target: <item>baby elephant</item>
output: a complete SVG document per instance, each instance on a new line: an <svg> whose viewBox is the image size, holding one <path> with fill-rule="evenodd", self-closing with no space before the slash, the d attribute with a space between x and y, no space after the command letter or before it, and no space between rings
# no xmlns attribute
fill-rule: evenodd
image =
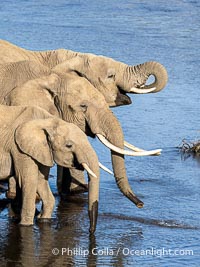
<svg viewBox="0 0 200 267"><path fill-rule="evenodd" d="M98 212L99 182L99 172L98 159L87 138L83 132L76 126L54 117L44 110L37 107L13 106L6 106L0 105L0 179L6 179L15 176L22 190L22 204L21 219L20 223L23 225L32 225L33 223L35 208L35 197L37 192L42 200L43 204L41 219L51 218L54 205L54 198L49 187L48 181L49 169L53 166L54 162L64 167L71 168L76 166L86 169L89 175L89 206L90 228L91 234L95 231Z"/></svg>

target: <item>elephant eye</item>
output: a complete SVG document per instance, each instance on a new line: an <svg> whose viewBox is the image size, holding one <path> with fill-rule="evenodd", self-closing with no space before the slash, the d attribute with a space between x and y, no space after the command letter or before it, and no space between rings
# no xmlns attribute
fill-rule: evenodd
<svg viewBox="0 0 200 267"><path fill-rule="evenodd" d="M81 104L80 107L82 108L83 112L86 112L87 111L87 107L89 107L85 104Z"/></svg>
<svg viewBox="0 0 200 267"><path fill-rule="evenodd" d="M88 105L84 104L79 105L83 108L87 108L87 106Z"/></svg>
<svg viewBox="0 0 200 267"><path fill-rule="evenodd" d="M112 69L108 69L107 74L107 78L109 79L113 79L114 81L116 73L115 69L111 68Z"/></svg>
<svg viewBox="0 0 200 267"><path fill-rule="evenodd" d="M114 79L115 77L115 75L114 74L110 74L109 73L108 78L112 79L110 78Z"/></svg>
<svg viewBox="0 0 200 267"><path fill-rule="evenodd" d="M72 142L68 142L66 145L67 148L72 148Z"/></svg>

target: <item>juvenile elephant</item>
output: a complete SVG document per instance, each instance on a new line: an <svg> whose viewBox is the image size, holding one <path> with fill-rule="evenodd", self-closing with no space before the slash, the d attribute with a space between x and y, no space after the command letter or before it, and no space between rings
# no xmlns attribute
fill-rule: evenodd
<svg viewBox="0 0 200 267"><path fill-rule="evenodd" d="M103 96L84 78L78 76L75 72L66 73L60 72L56 67L51 74L43 77L28 81L24 85L12 88L9 84L9 91L0 98L3 104L10 105L36 105L43 108L52 114L60 117L64 120L75 124L88 135L93 137L97 136L104 144L110 148L115 179L118 186L122 193L139 207L143 207L143 202L137 198L135 194L132 191L127 178L124 160L124 154L128 155L137 156L152 155L160 152L160 150L134 152L124 150L124 138L122 129L117 119L111 111ZM9 80L12 84L12 77L7 73L5 80ZM15 66L18 71L17 64L22 64L22 61L14 64L12 62L10 68ZM37 64L33 62L30 62L30 64ZM1 80L3 85L3 76Z"/></svg>
<svg viewBox="0 0 200 267"><path fill-rule="evenodd" d="M22 190L22 200L21 225L32 225L33 223L35 208L35 197L37 191L43 202L43 207L41 219L51 218L54 204L54 198L48 184L48 176L50 168L55 163L68 168L74 167L76 163L82 168L86 169L89 175L89 203L90 233L95 231L98 212L99 178L99 174L98 159L94 151L88 141L84 133L75 125L54 117L44 110L36 107L11 107L0 105L0 179L4 179L15 176Z"/></svg>
<svg viewBox="0 0 200 267"><path fill-rule="evenodd" d="M0 40L0 63L11 62L25 60L32 60L52 68L61 63L63 63L63 69L70 69L78 73L78 75L85 77L89 82L103 94L107 102L111 107L130 104L132 100L125 94L130 93L143 93L158 92L165 87L168 79L167 71L159 62L146 62L139 65L131 66L107 57L99 56L92 54L75 52L70 50L62 49L47 51L31 51L16 46L4 40ZM150 75L154 76L155 80L152 84L146 85L147 80Z"/></svg>

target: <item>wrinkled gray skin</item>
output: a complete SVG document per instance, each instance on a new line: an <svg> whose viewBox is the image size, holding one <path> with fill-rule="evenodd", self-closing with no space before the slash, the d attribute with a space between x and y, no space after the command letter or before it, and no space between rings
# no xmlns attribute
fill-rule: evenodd
<svg viewBox="0 0 200 267"><path fill-rule="evenodd" d="M0 179L4 179L15 176L22 190L22 198L21 225L32 225L33 223L35 208L35 197L37 191L43 202L43 209L40 219L46 219L51 217L55 201L48 184L48 177L50 168L55 163L68 168L74 167L75 159L79 164L86 163L97 177L89 176L89 205L90 227L90 232L95 232L98 210L99 176L98 158L88 141L84 133L75 125L54 117L44 110L36 107L11 107L0 105L0 141L1 145L0 150Z"/></svg>
<svg viewBox="0 0 200 267"><path fill-rule="evenodd" d="M93 137L97 134L101 134L106 137L108 141L120 148L124 148L124 139L121 127L118 121L109 108L109 107L101 93L92 86L87 79L80 77L72 71L69 73L64 73L60 70L59 65L54 68L50 74L33 80L28 81L22 85L17 86L16 81L21 79L25 81L31 74L32 69L39 69L36 62L27 61L29 62L24 62L6 63L6 69L13 70L9 72L4 70L4 65L0 66L1 79L0 88L0 103L8 105L36 105L50 112L52 115L59 116L66 121L74 123L83 131L88 135ZM135 195L132 191L129 185L126 173L125 165L123 156L111 151L112 162L114 174L117 184L122 193L132 201L140 208L143 204ZM15 72L20 73L20 77L16 77L17 74L13 75ZM25 66L25 72L23 72L23 63ZM6 86L4 86L4 81L6 82ZM3 73L6 74L4 78Z"/></svg>
<svg viewBox="0 0 200 267"><path fill-rule="evenodd" d="M16 46L4 40L0 40L0 63L13 62L24 60L30 60L35 61L48 67L52 68L61 63L63 63L63 69L76 71L79 76L84 77L96 88L103 94L107 103L111 107L130 104L132 100L125 94L130 93L131 87L146 89L150 87L156 87L155 93L163 89L166 85L168 78L166 69L158 62L147 62L133 67L107 57L99 56L92 54L75 52L70 50L62 49L38 52L39 51L30 51ZM145 85L147 80L150 75L154 75L155 81L151 86Z"/></svg>

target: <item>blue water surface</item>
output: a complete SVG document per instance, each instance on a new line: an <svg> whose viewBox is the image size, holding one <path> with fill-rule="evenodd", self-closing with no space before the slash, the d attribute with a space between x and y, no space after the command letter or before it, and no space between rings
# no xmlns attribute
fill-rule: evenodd
<svg viewBox="0 0 200 267"><path fill-rule="evenodd" d="M167 267L200 266L200 169L198 158L182 156L177 148L184 138L191 140L199 139L200 133L199 119L200 109L199 76L200 58L200 2L196 0L155 1L123 0L118 1L76 0L71 1L61 0L26 1L0 0L0 37L26 49L41 50L64 48L82 52L88 52L108 56L131 65L137 64L152 60L158 61L166 67L169 77L169 81L165 89L157 94L139 95L130 96L134 104L113 109L123 128L126 140L144 149L163 148L162 156L156 157L134 158L126 157L127 171L130 183L145 205L140 211L119 192L113 177L102 172L98 226L95 237L90 237L88 233L87 195L77 196L66 202L60 202L55 185L56 168L52 168L50 181L51 187L56 197L56 205L51 224L25 228L20 227L9 219L9 212L7 208L0 213L0 266L117 266L121 267L130 266ZM110 152L95 140L91 140L102 163L111 167Z"/></svg>

